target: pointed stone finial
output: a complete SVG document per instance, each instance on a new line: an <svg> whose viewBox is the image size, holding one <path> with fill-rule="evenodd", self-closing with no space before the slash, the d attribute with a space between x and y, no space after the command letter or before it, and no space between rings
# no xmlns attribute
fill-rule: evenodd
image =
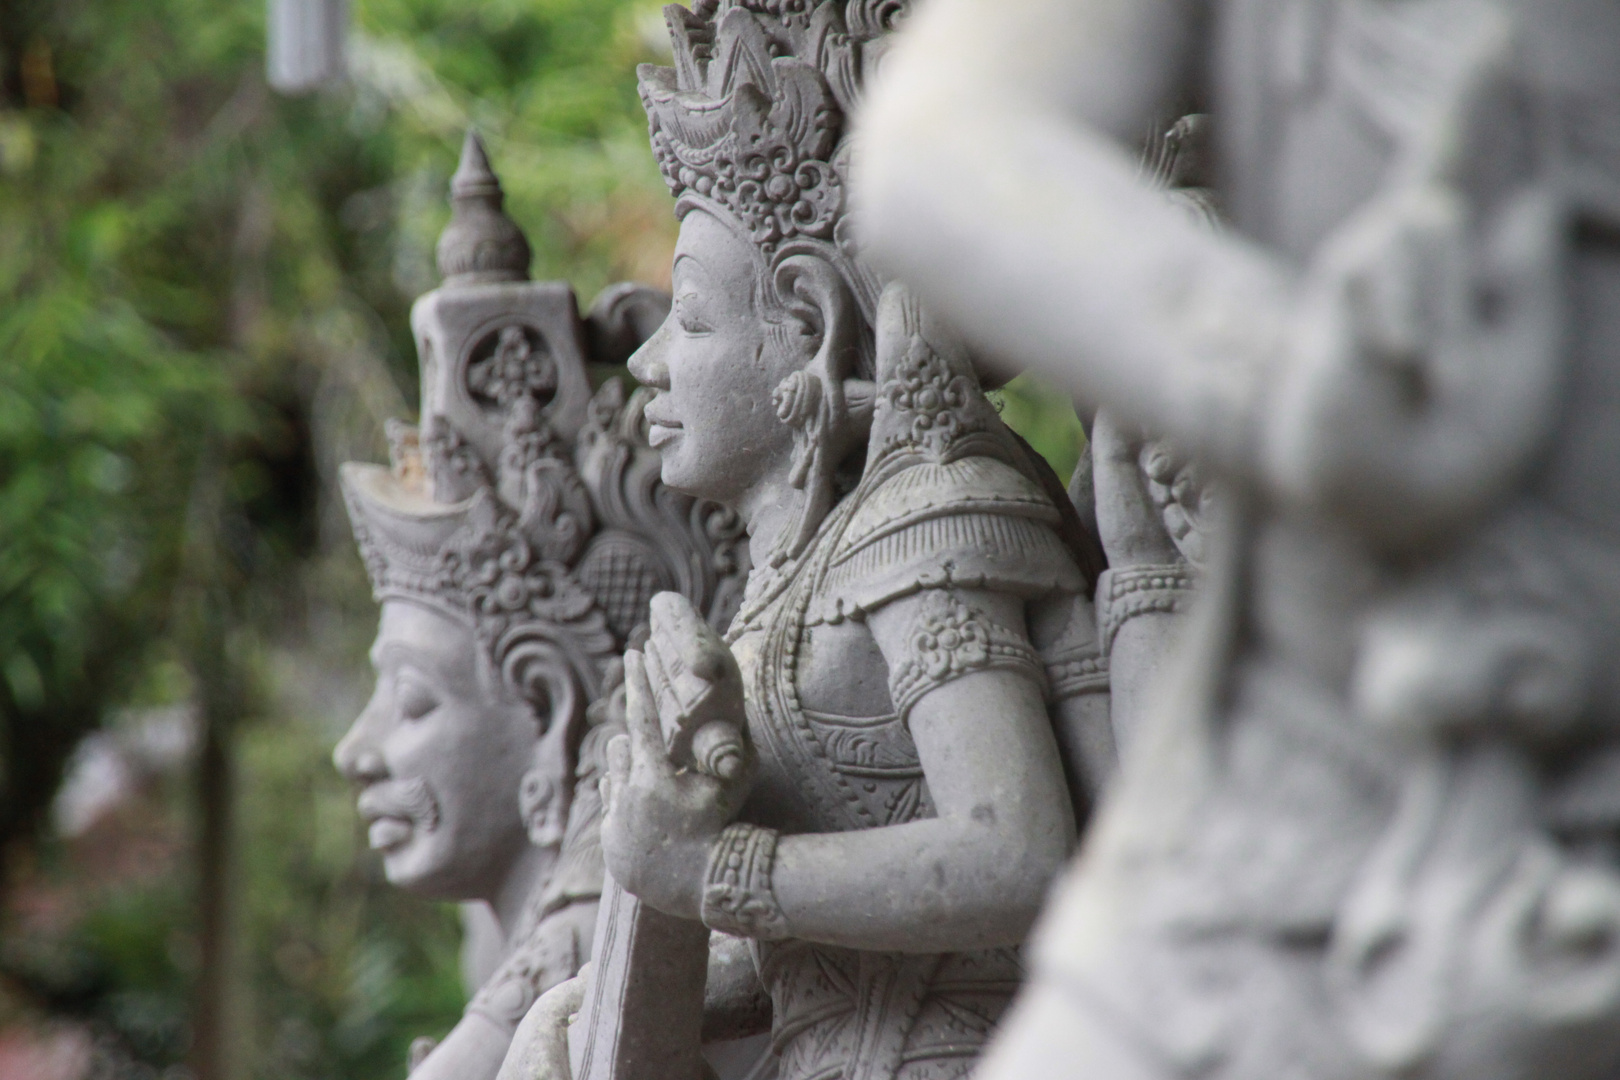
<svg viewBox="0 0 1620 1080"><path fill-rule="evenodd" d="M437 244L437 265L445 285L527 280L532 252L523 232L503 211L504 192L490 166L483 144L474 130L467 131L459 166L451 181L452 218Z"/></svg>

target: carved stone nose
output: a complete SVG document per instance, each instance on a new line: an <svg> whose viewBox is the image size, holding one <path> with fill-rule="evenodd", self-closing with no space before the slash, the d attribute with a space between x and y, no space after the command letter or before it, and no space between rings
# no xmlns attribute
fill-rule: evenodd
<svg viewBox="0 0 1620 1080"><path fill-rule="evenodd" d="M668 367L663 357L664 332L661 327L631 355L628 361L628 368L632 376L643 385L667 391L670 385Z"/></svg>
<svg viewBox="0 0 1620 1080"><path fill-rule="evenodd" d="M354 767L351 771L354 779L367 782L373 782L387 778L389 771L382 756L374 751L367 750L361 753L356 759Z"/></svg>
<svg viewBox="0 0 1620 1080"><path fill-rule="evenodd" d="M381 754L370 748L357 748L347 740L338 746L334 754L334 761L339 771L350 781L363 784L373 783L388 778L389 771Z"/></svg>

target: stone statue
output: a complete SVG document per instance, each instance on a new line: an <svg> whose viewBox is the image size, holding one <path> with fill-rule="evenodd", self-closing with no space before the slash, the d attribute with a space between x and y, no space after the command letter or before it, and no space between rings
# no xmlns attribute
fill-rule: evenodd
<svg viewBox="0 0 1620 1080"><path fill-rule="evenodd" d="M1620 685L1611 659L1620 645L1620 321L1620 6L1609 0L1022 0L934 0L909 26L862 121L858 209L875 257L922 293L983 353L1043 368L1122 419L1170 437L1222 480L1233 504L1230 542L1211 551L1205 600L1173 693L1149 717L1039 935L1034 978L984 1065L985 1077L1594 1080L1620 1071ZM1142 183L1129 144L1150 124L1193 105L1211 116L1225 233L1199 228Z"/></svg>
<svg viewBox="0 0 1620 1080"><path fill-rule="evenodd" d="M605 738L615 729L612 700L622 683L621 650L644 623L650 596L673 589L722 626L736 609L747 565L741 521L734 513L664 487L642 418L647 392L627 396L616 378L591 391L586 360L621 361L667 310L667 299L635 285L612 287L584 321L566 284L527 282L530 251L521 231L501 212L502 193L476 137L469 135L452 187L454 214L437 251L444 286L419 299L412 316L422 367L421 426L391 425L392 468L349 463L341 475L354 530L382 612L373 658L378 674L376 693L334 753L338 768L360 786L359 807L391 883L428 897L488 903L507 945L501 965L475 994L462 1021L414 1070L415 1078L493 1078L518 1022L540 992L573 976L588 957L602 880L597 783Z"/></svg>
<svg viewBox="0 0 1620 1080"><path fill-rule="evenodd" d="M771 1004L772 1040L784 1080L838 1075L853 1080L966 1076L1022 975L1019 948L1052 878L1074 843L1075 816L1060 745L1079 774L1089 726L1107 722L1107 682L1090 595L1102 561L1051 470L1003 425L982 392L970 357L899 286L884 287L853 246L845 203L848 116L905 6L884 0L700 0L691 8L667 7L676 67L640 69L655 155L675 196L679 228L671 315L630 361L634 375L657 392L645 411L669 486L736 508L747 524L752 566L742 607L721 641L685 603L655 599L650 640L626 656L628 736L610 743L603 845L610 874L645 905L745 940ZM515 1045L507 1076L555 1075L564 1057ZM555 1040L577 991L534 1023Z"/></svg>

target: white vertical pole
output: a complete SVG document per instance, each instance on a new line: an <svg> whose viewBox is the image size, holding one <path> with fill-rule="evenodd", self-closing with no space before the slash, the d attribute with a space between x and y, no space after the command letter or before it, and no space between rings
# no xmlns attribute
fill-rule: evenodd
<svg viewBox="0 0 1620 1080"><path fill-rule="evenodd" d="M268 80L273 89L285 94L299 94L313 90L341 76L344 70L344 50L348 19L348 0L268 0Z"/></svg>

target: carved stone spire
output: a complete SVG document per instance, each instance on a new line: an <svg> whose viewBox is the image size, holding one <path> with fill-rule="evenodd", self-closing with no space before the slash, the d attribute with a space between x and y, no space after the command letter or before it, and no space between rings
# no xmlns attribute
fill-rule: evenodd
<svg viewBox="0 0 1620 1080"><path fill-rule="evenodd" d="M445 285L527 280L532 251L522 231L503 211L504 194L476 131L468 130L459 165L451 183L452 218L437 244L437 265Z"/></svg>

